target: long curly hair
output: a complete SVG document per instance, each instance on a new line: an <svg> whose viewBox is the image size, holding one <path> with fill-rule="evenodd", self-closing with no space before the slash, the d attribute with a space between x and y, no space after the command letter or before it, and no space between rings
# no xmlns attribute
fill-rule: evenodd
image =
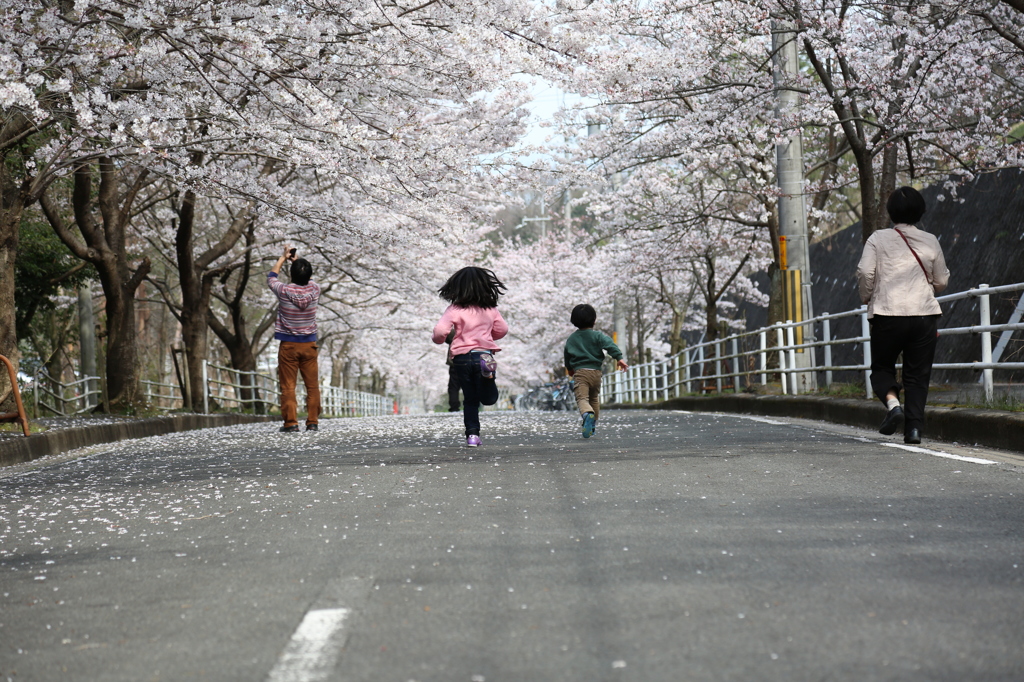
<svg viewBox="0 0 1024 682"><path fill-rule="evenodd" d="M498 299L506 290L505 285L498 279L493 271L483 268L471 266L461 269L452 275L438 291L440 297L459 307L469 307L492 308L497 307Z"/></svg>

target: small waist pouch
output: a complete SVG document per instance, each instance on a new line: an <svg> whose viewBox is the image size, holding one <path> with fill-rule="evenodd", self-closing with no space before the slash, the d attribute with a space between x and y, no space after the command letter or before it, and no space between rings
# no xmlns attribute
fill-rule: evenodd
<svg viewBox="0 0 1024 682"><path fill-rule="evenodd" d="M486 379L494 379L496 374L497 362L492 353L480 353L479 357L481 376Z"/></svg>

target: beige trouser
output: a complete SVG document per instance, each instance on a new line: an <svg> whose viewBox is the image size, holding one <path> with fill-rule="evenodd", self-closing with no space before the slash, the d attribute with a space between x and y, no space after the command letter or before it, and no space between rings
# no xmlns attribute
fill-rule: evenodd
<svg viewBox="0 0 1024 682"><path fill-rule="evenodd" d="M599 396L602 374L601 370L587 369L577 369L574 374L574 393L581 415L592 411L596 420L599 415Z"/></svg>

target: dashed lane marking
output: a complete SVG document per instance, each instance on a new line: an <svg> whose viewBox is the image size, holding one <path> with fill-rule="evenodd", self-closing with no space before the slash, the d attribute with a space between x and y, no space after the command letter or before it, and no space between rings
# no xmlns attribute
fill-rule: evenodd
<svg viewBox="0 0 1024 682"><path fill-rule="evenodd" d="M373 583L373 577L339 577L328 581L315 601L309 608L267 678L267 682L315 682L336 678L335 669L352 628L351 621L365 603Z"/></svg>
<svg viewBox="0 0 1024 682"><path fill-rule="evenodd" d="M342 634L345 620L352 610L346 608L328 608L308 611L281 655L277 664L272 670L267 678L268 682L315 682L328 679L336 663L343 640Z"/></svg>
<svg viewBox="0 0 1024 682"><path fill-rule="evenodd" d="M293 635L280 659L267 678L267 682L315 682L328 679L337 661L342 642L341 633L351 609L345 608L319 608L307 612Z"/></svg>

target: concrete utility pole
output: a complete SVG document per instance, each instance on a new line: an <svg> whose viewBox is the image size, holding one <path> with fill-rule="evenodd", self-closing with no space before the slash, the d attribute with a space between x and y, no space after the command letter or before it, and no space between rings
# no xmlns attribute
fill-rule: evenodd
<svg viewBox="0 0 1024 682"><path fill-rule="evenodd" d="M777 147L777 181L781 195L778 204L781 263L786 318L795 322L813 317L811 293L811 277L804 191L804 176L802 138L799 128L794 128ZM776 114L782 119L799 105L799 94L788 85L798 76L797 36L792 23L776 18L772 23L773 45L773 73L776 95ZM817 386L815 372L795 373L796 381L790 383L793 393L815 390ZM811 367L814 363L814 349L802 349L796 353L795 367ZM795 340L798 344L813 341L813 326L796 328Z"/></svg>

